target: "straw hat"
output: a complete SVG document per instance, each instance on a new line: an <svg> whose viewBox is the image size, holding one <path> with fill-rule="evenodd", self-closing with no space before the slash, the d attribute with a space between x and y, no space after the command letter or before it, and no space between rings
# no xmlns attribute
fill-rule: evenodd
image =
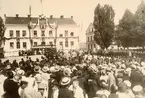
<svg viewBox="0 0 145 98"><path fill-rule="evenodd" d="M131 68L126 68L124 72L125 73L127 74L131 72Z"/></svg>
<svg viewBox="0 0 145 98"><path fill-rule="evenodd" d="M40 70L40 68L41 67L37 66L34 68L34 72L39 72Z"/></svg>
<svg viewBox="0 0 145 98"><path fill-rule="evenodd" d="M50 72L55 72L55 67L53 66L51 67L50 68Z"/></svg>
<svg viewBox="0 0 145 98"><path fill-rule="evenodd" d="M24 70L20 70L22 69L18 70L17 69L16 74L20 75L24 75L25 74Z"/></svg>
<svg viewBox="0 0 145 98"><path fill-rule="evenodd" d="M145 62L141 62L141 66L145 67Z"/></svg>
<svg viewBox="0 0 145 98"><path fill-rule="evenodd" d="M69 84L71 82L71 78L67 77L63 77L61 80L60 84L63 86L65 86Z"/></svg>
<svg viewBox="0 0 145 98"><path fill-rule="evenodd" d="M131 68L134 69L136 69L136 65L135 64L131 64Z"/></svg>
<svg viewBox="0 0 145 98"><path fill-rule="evenodd" d="M129 80L125 80L124 82L127 86L128 87L130 88L131 86L131 82Z"/></svg>
<svg viewBox="0 0 145 98"><path fill-rule="evenodd" d="M57 65L54 67L55 71L56 72L60 70L60 67Z"/></svg>
<svg viewBox="0 0 145 98"><path fill-rule="evenodd" d="M42 78L40 74L37 74L35 77L35 81L37 82L41 82L42 80Z"/></svg>
<svg viewBox="0 0 145 98"><path fill-rule="evenodd" d="M121 64L120 66L123 70L124 68L125 70L126 66L125 64Z"/></svg>
<svg viewBox="0 0 145 98"><path fill-rule="evenodd" d="M143 87L139 85L137 85L133 87L133 91L137 93L142 91L143 89Z"/></svg>
<svg viewBox="0 0 145 98"><path fill-rule="evenodd" d="M70 68L66 68L63 70L63 74L67 76L70 76L71 74L72 73Z"/></svg>
<svg viewBox="0 0 145 98"><path fill-rule="evenodd" d="M42 72L46 73L48 71L48 67L44 66L41 70L42 70Z"/></svg>

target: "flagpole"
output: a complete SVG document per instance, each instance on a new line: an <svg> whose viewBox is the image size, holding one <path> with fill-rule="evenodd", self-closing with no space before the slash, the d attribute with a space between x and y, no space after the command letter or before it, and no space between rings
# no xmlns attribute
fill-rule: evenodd
<svg viewBox="0 0 145 98"><path fill-rule="evenodd" d="M40 0L41 6L41 13L43 16L43 0Z"/></svg>

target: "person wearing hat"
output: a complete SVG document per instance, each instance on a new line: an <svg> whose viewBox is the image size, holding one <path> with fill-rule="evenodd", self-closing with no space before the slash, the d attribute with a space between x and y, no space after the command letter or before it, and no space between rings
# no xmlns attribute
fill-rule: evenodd
<svg viewBox="0 0 145 98"><path fill-rule="evenodd" d="M28 95L25 93L25 89L28 85L28 82L26 81L21 81L20 84L19 92L20 98L30 98L26 96Z"/></svg>
<svg viewBox="0 0 145 98"><path fill-rule="evenodd" d="M140 85L136 85L133 87L133 91L135 95L135 97L133 98L145 98L144 94L143 93L143 87Z"/></svg>
<svg viewBox="0 0 145 98"><path fill-rule="evenodd" d="M41 75L43 80L48 81L50 78L50 74L48 74L49 68L46 66L45 66L40 70L42 71Z"/></svg>
<svg viewBox="0 0 145 98"><path fill-rule="evenodd" d="M131 68L126 68L124 72L123 79L124 80L130 80Z"/></svg>
<svg viewBox="0 0 145 98"><path fill-rule="evenodd" d="M119 98L133 98L131 96L126 93L127 89L127 85L123 82L118 85L118 90L117 95L118 93Z"/></svg>
<svg viewBox="0 0 145 98"><path fill-rule="evenodd" d="M108 85L106 81L105 80L101 80L100 83L100 85L101 89L96 92L97 96L98 97L102 97L100 96L104 95L108 98L108 97L110 94L110 92L108 90Z"/></svg>
<svg viewBox="0 0 145 98"><path fill-rule="evenodd" d="M117 81L117 85L118 85L123 82L123 73L119 72L116 78L117 78L116 83Z"/></svg>
<svg viewBox="0 0 145 98"><path fill-rule="evenodd" d="M111 86L114 85L116 85L116 80L111 69L112 68L108 68L107 67L106 72L108 76L108 90L110 91L111 90Z"/></svg>
<svg viewBox="0 0 145 98"><path fill-rule="evenodd" d="M7 74L8 78L7 76L7 80L6 78L3 85L4 92L5 92L3 96L5 98L20 98L19 94L18 93L19 86L18 83L13 80L14 75L12 71L9 71Z"/></svg>
<svg viewBox="0 0 145 98"><path fill-rule="evenodd" d="M111 87L111 91L109 96L107 97L110 98L119 98L118 94L116 94L118 89L119 88L115 85L112 85Z"/></svg>
<svg viewBox="0 0 145 98"><path fill-rule="evenodd" d="M140 71L136 69L132 69L130 77L130 82L132 83L132 87L136 85L138 85L142 84L143 79L143 75Z"/></svg>
<svg viewBox="0 0 145 98"><path fill-rule="evenodd" d="M83 72L80 70L78 70L76 74L77 74L76 80L75 78L73 82L73 87L74 97L77 98L86 98L87 97L86 88L85 89L87 78L83 76Z"/></svg>
<svg viewBox="0 0 145 98"><path fill-rule="evenodd" d="M131 82L128 80L124 80L126 81L122 81L125 83L127 87L126 93L132 97L133 98L135 97L132 91L131 86Z"/></svg>
<svg viewBox="0 0 145 98"><path fill-rule="evenodd" d="M73 92L68 89L69 86L71 82L71 78L67 77L63 77L60 82L61 88L59 89L58 96L57 98L74 98Z"/></svg>
<svg viewBox="0 0 145 98"><path fill-rule="evenodd" d="M46 93L48 89L48 82L47 84L48 81L43 80L41 75L39 74L38 73L35 77L34 87L36 90L36 91L40 92L42 96L47 97L47 94Z"/></svg>
<svg viewBox="0 0 145 98"><path fill-rule="evenodd" d="M21 98L43 98L43 97L40 92L37 91L33 88L29 88L28 85L29 84L28 79L22 79L21 83L20 84L19 93Z"/></svg>

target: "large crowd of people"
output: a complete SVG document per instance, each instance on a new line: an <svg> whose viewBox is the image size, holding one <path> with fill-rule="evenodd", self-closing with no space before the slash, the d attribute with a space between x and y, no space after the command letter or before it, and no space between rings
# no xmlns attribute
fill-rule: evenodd
<svg viewBox="0 0 145 98"><path fill-rule="evenodd" d="M47 57L43 56L39 59L33 60L29 57L24 60L22 57L21 61L14 60L12 63L8 60L4 61L4 62L0 60L0 94L2 98L145 98L145 60L134 57L123 58L119 57L109 57L93 55L85 53L74 53L76 52L58 57L51 60ZM63 62L68 61L72 63ZM63 58L62 60L58 59L59 58Z"/></svg>

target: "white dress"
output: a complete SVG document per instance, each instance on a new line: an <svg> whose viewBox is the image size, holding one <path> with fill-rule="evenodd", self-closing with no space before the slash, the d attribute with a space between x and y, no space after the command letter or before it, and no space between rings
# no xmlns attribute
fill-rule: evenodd
<svg viewBox="0 0 145 98"><path fill-rule="evenodd" d="M77 98L87 98L87 96L88 95L84 94L84 90L79 86L79 80L78 82L77 80L73 82L73 87L74 97Z"/></svg>

